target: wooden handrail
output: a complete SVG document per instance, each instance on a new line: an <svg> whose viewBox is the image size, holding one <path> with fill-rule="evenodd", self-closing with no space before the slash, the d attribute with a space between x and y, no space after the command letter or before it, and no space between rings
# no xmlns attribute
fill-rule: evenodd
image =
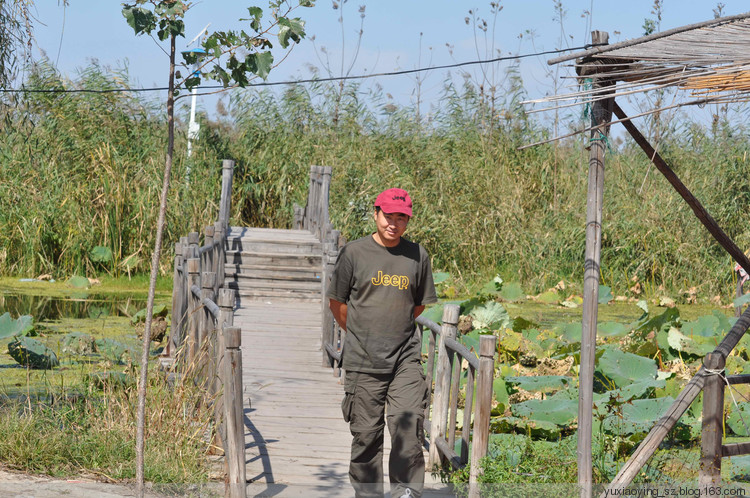
<svg viewBox="0 0 750 498"><path fill-rule="evenodd" d="M244 444L240 338L239 329L232 326L236 291L224 287L225 265L234 162L225 160L222 166L222 185L218 219L214 224L204 227L203 244L199 245L200 233L192 232L175 244L172 305L172 319L167 353L173 365L186 372L193 372L195 384L206 387L206 403L213 406L215 426L214 446L224 449L227 474L226 497L245 497L245 448Z"/></svg>

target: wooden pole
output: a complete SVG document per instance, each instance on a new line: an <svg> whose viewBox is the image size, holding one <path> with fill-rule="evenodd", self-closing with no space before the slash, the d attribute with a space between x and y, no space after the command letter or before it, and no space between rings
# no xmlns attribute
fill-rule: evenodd
<svg viewBox="0 0 750 498"><path fill-rule="evenodd" d="M701 455L699 473L699 486L702 490L707 486L715 486L721 483L721 468L724 409L724 387L723 370L726 362L723 354L711 352L704 357L703 365L707 374L705 378L703 392L701 447Z"/></svg>
<svg viewBox="0 0 750 498"><path fill-rule="evenodd" d="M217 343L215 348L217 356L215 360L216 367L214 381L214 392L219 393L214 406L214 415L221 448L226 448L226 422L224 416L224 404L227 393L224 387L225 351L225 341L223 331L224 327L231 327L233 324L233 310L235 299L235 290L222 288L219 291L217 304L220 308L220 314L217 327L217 332L216 337Z"/></svg>
<svg viewBox="0 0 750 498"><path fill-rule="evenodd" d="M188 365L192 366L195 360L197 353L197 342L200 319L198 309L201 305L199 299L192 293L192 287L196 286L200 287L200 260L197 258L190 258L187 262L187 269L189 277L187 289L188 295L188 333L186 334L188 355L187 353Z"/></svg>
<svg viewBox="0 0 750 498"><path fill-rule="evenodd" d="M582 331L579 378L579 396L577 440L578 481L581 498L590 498L592 494L592 447L593 380L595 366L596 334L598 311L602 213L604 182L604 162L608 127L592 132L590 146L587 204L586 233L584 272ZM612 99L594 101L591 111L592 127L611 121L611 107ZM596 75L596 65L588 64L583 71L594 76L594 90L606 85ZM606 44L608 40L608 32L592 31L592 44Z"/></svg>
<svg viewBox="0 0 750 498"><path fill-rule="evenodd" d="M497 337L490 335L481 335L480 340L480 358L476 392L477 398L471 453L470 474L470 497L480 497L480 492L476 483L480 472L479 461L487 455L489 440L489 432L494 376L494 359ZM465 424L470 422L465 420Z"/></svg>
<svg viewBox="0 0 750 498"><path fill-rule="evenodd" d="M234 164L236 163L232 160L226 159L222 161L222 183L220 201L219 221L221 222L223 227L227 230L231 211L231 201L232 187Z"/></svg>
<svg viewBox="0 0 750 498"><path fill-rule="evenodd" d="M219 243L216 247L216 252L214 262L216 276L215 289L215 293L217 293L219 289L225 286L226 243L227 232L221 222L215 222L214 240L218 241Z"/></svg>
<svg viewBox="0 0 750 498"><path fill-rule="evenodd" d="M178 241L175 245L174 270L173 277L173 287L170 331L170 335L167 344L167 354L173 358L181 342L181 337L182 305L181 298L183 293L181 288L183 280L182 273L184 270L182 264L182 244Z"/></svg>
<svg viewBox="0 0 750 498"><path fill-rule="evenodd" d="M445 305L443 312L442 325L438 349L436 379L434 397L433 414L431 422L429 456L428 466L430 469L439 464L441 460L436 441L440 438L445 439L449 404L451 372L451 363L445 343L446 338L455 339L457 331L460 307L454 304Z"/></svg>
<svg viewBox="0 0 750 498"><path fill-rule="evenodd" d="M203 310L200 314L201 319L197 342L198 348L198 363L201 382L207 383L212 360L209 356L209 351L210 347L208 343L210 333L214 327L214 319L207 307L203 306ZM213 291L215 280L215 274L212 272L203 272L201 275L201 302L207 299L213 301L214 297ZM206 370L207 366L209 370Z"/></svg>
<svg viewBox="0 0 750 498"><path fill-rule="evenodd" d="M224 406L227 434L226 458L229 472L227 487L227 496L234 497L246 497L246 481L244 415L243 411L242 386L241 331L239 327L225 327L224 331L225 347L225 401Z"/></svg>
<svg viewBox="0 0 750 498"><path fill-rule="evenodd" d="M215 229L214 225L209 225L204 228L204 246L208 246L208 250L204 254L204 258L203 262L202 271L211 272L216 272L213 268L214 252L214 241Z"/></svg>

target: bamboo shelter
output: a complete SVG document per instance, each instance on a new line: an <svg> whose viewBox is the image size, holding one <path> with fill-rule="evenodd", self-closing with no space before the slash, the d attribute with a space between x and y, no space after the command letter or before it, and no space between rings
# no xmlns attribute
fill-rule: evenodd
<svg viewBox="0 0 750 498"><path fill-rule="evenodd" d="M547 141L590 132L584 275L584 295L579 379L578 459L578 480L582 498L592 496L592 406L600 261L606 142L611 124L620 123L687 204L711 235L741 267L750 272L750 261L635 125L634 118L684 106L717 103L748 102L750 94L750 12L686 26L610 45L607 33L596 31L592 33L592 45L589 49L548 60L549 65L572 62L577 75L570 77L576 86L568 92L529 102L544 105L532 112L582 105L591 105L591 126ZM711 354L704 358L703 366L657 422L608 487L607 492L622 492L632 481L695 398L704 391L699 486L720 485L721 457L750 453L750 444L722 444L723 392L725 385L750 382L743 376L725 376L723 362L750 326L750 309L740 318ZM615 101L619 98L667 88L676 90L674 100L667 105L653 108L629 117Z"/></svg>

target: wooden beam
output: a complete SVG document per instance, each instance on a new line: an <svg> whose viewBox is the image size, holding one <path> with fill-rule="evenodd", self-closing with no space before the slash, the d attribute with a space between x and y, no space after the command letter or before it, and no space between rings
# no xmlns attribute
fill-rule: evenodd
<svg viewBox="0 0 750 498"><path fill-rule="evenodd" d="M601 243L601 231L604 183L604 161L608 129L606 126L591 134L588 181L584 272L582 334L580 355L577 445L578 481L581 498L590 498L592 494L592 447L593 385L595 362ZM612 99L597 100L592 106L592 127L610 121ZM607 43L609 35L605 32L592 31L592 39L594 43ZM594 89L607 83L597 79L594 83ZM587 73L596 72L596 67L586 69Z"/></svg>
<svg viewBox="0 0 750 498"><path fill-rule="evenodd" d="M732 257L735 261L747 271L750 272L750 261L734 242L720 227L698 200L682 182L676 174L640 132L615 101L613 110L631 136L651 160L657 168L683 198L691 208L696 216L717 241Z"/></svg>

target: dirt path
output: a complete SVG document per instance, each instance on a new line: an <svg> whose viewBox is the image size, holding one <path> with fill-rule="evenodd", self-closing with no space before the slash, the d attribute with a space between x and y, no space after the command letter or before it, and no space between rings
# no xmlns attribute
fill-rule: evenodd
<svg viewBox="0 0 750 498"><path fill-rule="evenodd" d="M131 497L136 496L134 484L122 484L106 483L84 478L70 479L56 479L47 477L35 476L0 469L0 496L13 497L56 498L63 495L79 498L108 498ZM155 498L169 496L199 496L204 497L223 496L223 484L211 484L204 487L192 486L181 486L172 488L166 487L157 491L148 486L145 496Z"/></svg>

